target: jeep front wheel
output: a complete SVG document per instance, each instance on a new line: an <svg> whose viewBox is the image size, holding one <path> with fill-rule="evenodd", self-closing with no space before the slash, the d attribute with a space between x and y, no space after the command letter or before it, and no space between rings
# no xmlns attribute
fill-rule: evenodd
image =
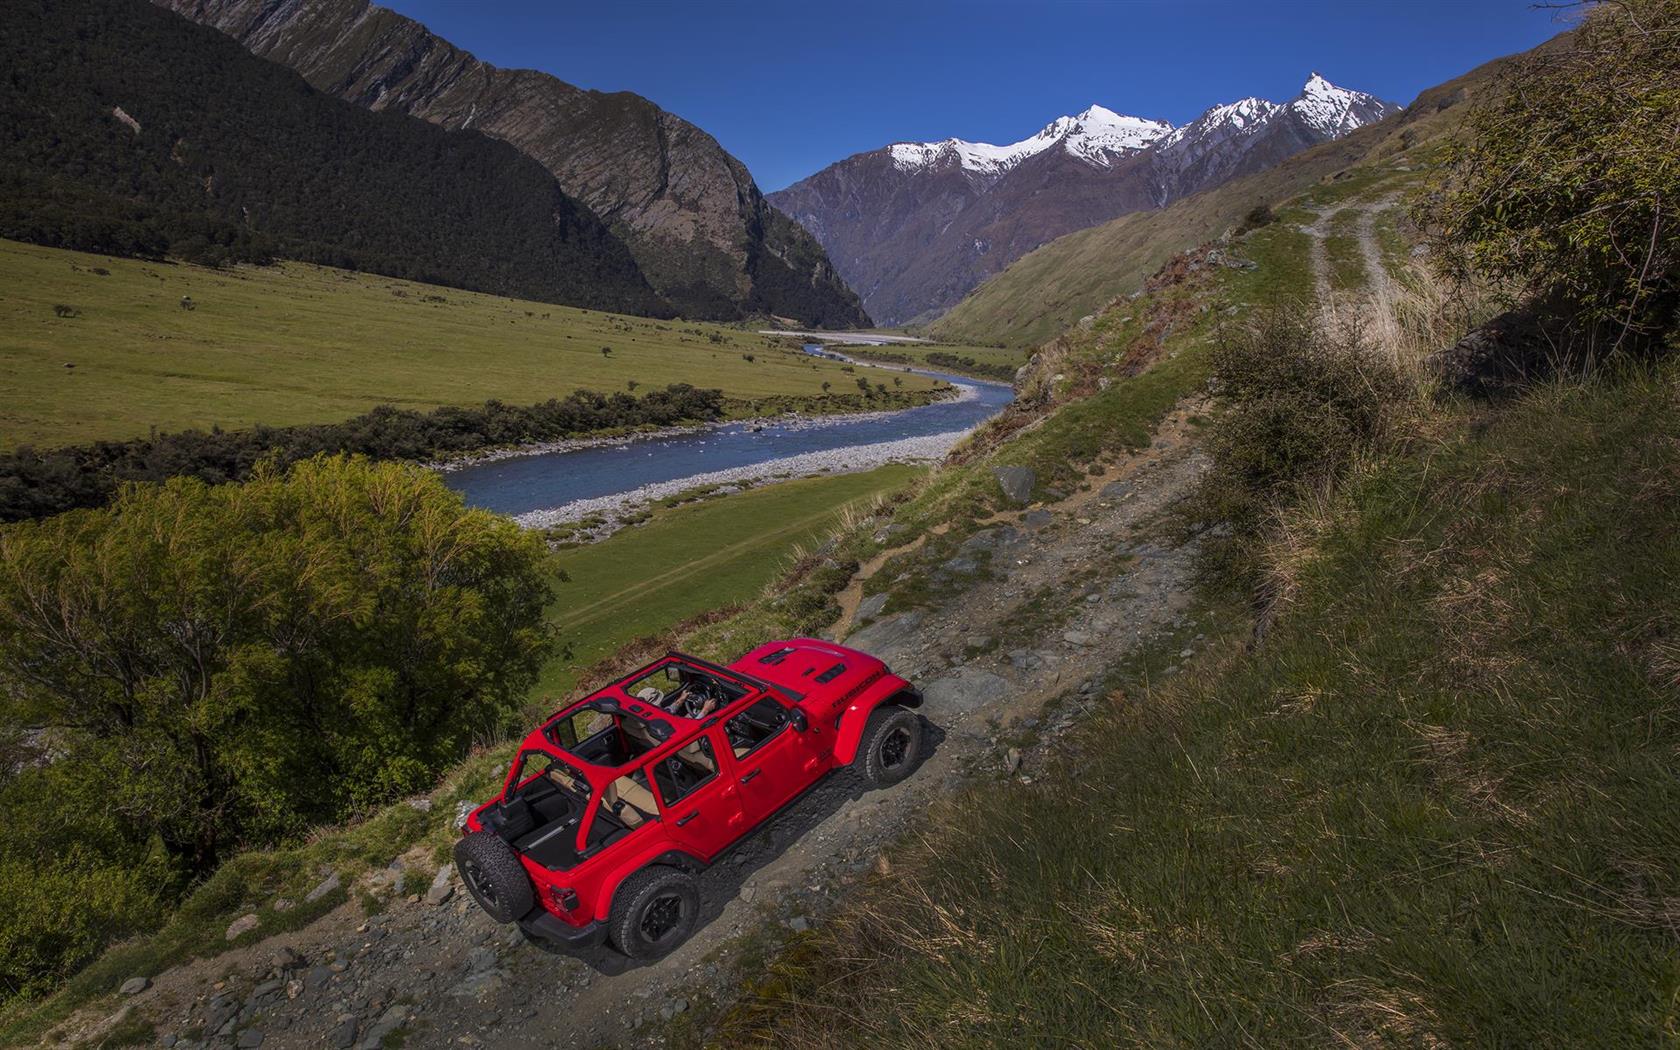
<svg viewBox="0 0 1680 1050"><path fill-rule="evenodd" d="M879 787L889 786L902 780L914 770L922 757L923 727L920 717L907 708L892 705L879 708L871 713L860 741L854 767L869 784Z"/></svg>
<svg viewBox="0 0 1680 1050"><path fill-rule="evenodd" d="M463 837L454 847L454 860L467 890L490 917L500 923L513 922L530 912L536 903L533 885L513 849L499 837L487 831L478 831Z"/></svg>
<svg viewBox="0 0 1680 1050"><path fill-rule="evenodd" d="M673 867L654 866L635 873L622 883L615 894L609 917L609 931L612 942L625 955L638 960L656 959L670 952L692 933L698 918L700 899L694 880L687 874Z"/></svg>

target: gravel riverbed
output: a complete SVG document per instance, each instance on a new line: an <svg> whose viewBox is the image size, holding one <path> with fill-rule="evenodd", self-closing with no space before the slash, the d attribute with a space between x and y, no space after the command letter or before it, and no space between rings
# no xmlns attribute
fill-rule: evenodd
<svg viewBox="0 0 1680 1050"><path fill-rule="evenodd" d="M941 459L968 431L952 432L801 454L748 465L697 474L608 496L574 501L558 507L538 510L514 516L514 520L526 528L544 528L598 514L618 516L640 506L698 486L762 481L767 479L867 471L889 463L929 462Z"/></svg>

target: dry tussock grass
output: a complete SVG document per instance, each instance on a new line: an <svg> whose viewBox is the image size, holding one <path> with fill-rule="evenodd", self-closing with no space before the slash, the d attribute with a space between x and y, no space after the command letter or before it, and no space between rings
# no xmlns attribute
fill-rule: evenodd
<svg viewBox="0 0 1680 1050"><path fill-rule="evenodd" d="M1335 1038L1344 1046L1365 1047L1400 1045L1433 1050L1451 1045L1440 1033L1442 1027L1438 1014L1421 995L1402 988L1387 987L1370 978L1352 978L1332 984L1328 1023Z"/></svg>

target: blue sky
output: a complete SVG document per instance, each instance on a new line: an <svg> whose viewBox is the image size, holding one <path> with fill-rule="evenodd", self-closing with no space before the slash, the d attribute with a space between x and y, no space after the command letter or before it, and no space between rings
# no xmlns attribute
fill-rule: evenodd
<svg viewBox="0 0 1680 1050"><path fill-rule="evenodd" d="M681 0L593 3L522 0L380 0L497 66L539 68L585 88L635 91L706 129L747 164L764 191L782 188L842 157L897 141L958 137L997 143L1024 139L1050 120L1095 102L1122 112L1183 124L1213 104L1252 94L1280 101L1293 97L1313 69L1338 84L1401 102L1488 59L1530 47L1562 29L1556 11L1535 9L1529 0L1291 0L1281 3L1172 0L941 2L854 0L831 3Z"/></svg>

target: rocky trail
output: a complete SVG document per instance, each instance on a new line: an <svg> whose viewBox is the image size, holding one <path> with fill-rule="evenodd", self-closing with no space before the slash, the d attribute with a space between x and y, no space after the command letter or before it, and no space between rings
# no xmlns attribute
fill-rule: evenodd
<svg viewBox="0 0 1680 1050"><path fill-rule="evenodd" d="M658 1045L662 1024L703 994L726 1002L744 977L733 964L747 936L770 925L798 931L821 921L829 906L878 861L880 848L912 825L930 801L976 778L1040 777L1040 759L1098 695L1102 672L1149 639L1186 627L1195 540L1175 547L1164 513L1189 492L1204 466L1192 437L1191 408L1183 405L1162 424L1152 445L1117 462L1080 494L995 517L932 571L941 601L900 611L862 596L862 577L891 565L891 552L863 567L844 603L849 644L874 652L924 688L931 753L917 773L892 789L864 792L844 773L832 777L753 836L702 878L704 911L697 934L673 954L651 965L633 965L604 949L582 959L549 953L483 915L446 869L421 854L399 858L375 877L389 885L416 867L433 879L431 890L367 917L353 901L302 930L158 974L122 1006L154 1022L163 1046L185 1048L442 1046L573 1047ZM59 1028L58 1035L93 1036L111 1024L109 1008ZM1008 748L1005 735L1034 743Z"/></svg>
<svg viewBox="0 0 1680 1050"><path fill-rule="evenodd" d="M1359 201L1345 202L1317 211L1313 223L1295 227L1309 237L1309 255L1316 301L1333 310L1339 290L1333 288L1329 258L1326 241L1331 234L1331 222L1342 212L1350 209L1356 213L1355 234L1366 280L1366 293L1382 302L1392 296L1391 279L1376 237L1375 222L1380 213L1397 205L1397 198L1388 197L1375 201L1365 202Z"/></svg>

